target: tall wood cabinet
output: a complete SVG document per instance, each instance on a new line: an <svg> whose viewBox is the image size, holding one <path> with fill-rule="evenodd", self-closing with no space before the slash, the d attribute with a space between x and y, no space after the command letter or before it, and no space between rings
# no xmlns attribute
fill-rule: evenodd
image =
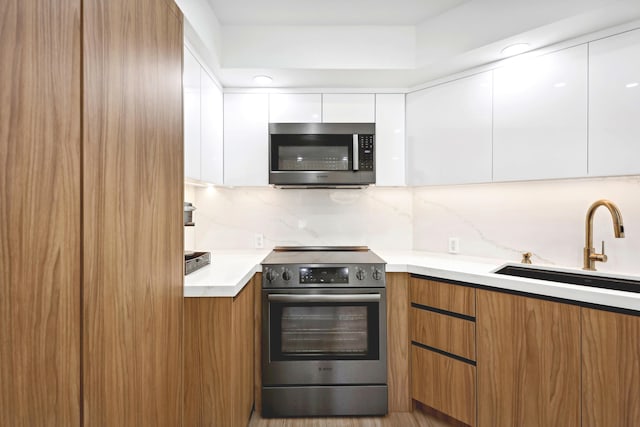
<svg viewBox="0 0 640 427"><path fill-rule="evenodd" d="M84 73L83 114L83 377L84 425L153 426L179 426L182 420L183 226L181 220L183 196L182 62L183 46L181 13L172 0L111 0L107 2L87 1L83 3L83 67Z"/></svg>
<svg viewBox="0 0 640 427"><path fill-rule="evenodd" d="M110 1L42 0L27 1L9 0L2 6L0 88L0 347L0 411L3 425L21 426L138 425L175 426L182 424L182 190L182 14L171 0Z"/></svg>
<svg viewBox="0 0 640 427"><path fill-rule="evenodd" d="M81 240L81 79L80 0L40 1L7 0L2 2L0 17L0 126L0 414L2 426L80 426Z"/></svg>

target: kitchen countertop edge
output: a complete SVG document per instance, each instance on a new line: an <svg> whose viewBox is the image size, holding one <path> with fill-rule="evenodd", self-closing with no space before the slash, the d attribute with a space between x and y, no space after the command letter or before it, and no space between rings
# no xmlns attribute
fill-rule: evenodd
<svg viewBox="0 0 640 427"><path fill-rule="evenodd" d="M471 284L505 291L509 291L576 302L636 311L640 312L640 293L626 292L510 276L501 276L492 272L508 262L500 260L411 251L395 251L374 250L379 256L387 261L386 273L400 272ZM220 253L212 253L212 264L185 277L184 297L236 297L251 279L254 274L262 271L261 263L269 251L251 251L229 252L225 251Z"/></svg>

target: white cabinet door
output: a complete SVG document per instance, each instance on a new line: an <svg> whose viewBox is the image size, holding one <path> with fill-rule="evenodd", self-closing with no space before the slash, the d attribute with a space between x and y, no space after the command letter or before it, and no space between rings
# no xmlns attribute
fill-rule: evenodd
<svg viewBox="0 0 640 427"><path fill-rule="evenodd" d="M593 42L589 44L589 176L636 174L640 173L640 29Z"/></svg>
<svg viewBox="0 0 640 427"><path fill-rule="evenodd" d="M232 186L268 186L268 129L269 103L267 94L241 94L225 93L224 98L224 184Z"/></svg>
<svg viewBox="0 0 640 427"><path fill-rule="evenodd" d="M198 61L185 46L184 54L183 88L184 136L184 145L185 177L194 180L200 180L201 176L200 163L200 158L201 120L200 116L201 108L201 67Z"/></svg>
<svg viewBox="0 0 640 427"><path fill-rule="evenodd" d="M587 176L587 45L582 45L527 60L523 60L494 70L494 181L525 180L576 177Z"/></svg>
<svg viewBox="0 0 640 427"><path fill-rule="evenodd" d="M373 123L375 120L375 94L322 94L322 121L326 123Z"/></svg>
<svg viewBox="0 0 640 427"><path fill-rule="evenodd" d="M492 72L490 71L415 92L407 94L407 132L408 180L410 185L432 185L489 182L492 176Z"/></svg>
<svg viewBox="0 0 640 427"><path fill-rule="evenodd" d="M405 98L404 94L376 94L376 146L376 186L405 186Z"/></svg>
<svg viewBox="0 0 640 427"><path fill-rule="evenodd" d="M269 122L274 123L313 123L321 121L322 109L322 98L321 94L271 94L269 97Z"/></svg>
<svg viewBox="0 0 640 427"><path fill-rule="evenodd" d="M201 143L200 150L201 180L208 183L217 184L223 184L223 98L221 89L215 83L211 76L203 69L201 71Z"/></svg>

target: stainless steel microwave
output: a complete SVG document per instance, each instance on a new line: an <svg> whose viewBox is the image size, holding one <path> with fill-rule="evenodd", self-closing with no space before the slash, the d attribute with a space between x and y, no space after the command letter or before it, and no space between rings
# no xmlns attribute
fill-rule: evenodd
<svg viewBox="0 0 640 427"><path fill-rule="evenodd" d="M375 123L270 123L269 128L269 183L279 187L296 187L313 188L336 187L362 187L375 183Z"/></svg>

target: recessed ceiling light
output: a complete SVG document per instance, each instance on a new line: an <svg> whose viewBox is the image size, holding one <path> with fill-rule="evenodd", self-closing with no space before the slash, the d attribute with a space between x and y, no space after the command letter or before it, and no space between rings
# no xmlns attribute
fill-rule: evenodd
<svg viewBox="0 0 640 427"><path fill-rule="evenodd" d="M631 88L636 87L640 84L637 82L634 82L626 84L626 88Z"/></svg>
<svg viewBox="0 0 640 427"><path fill-rule="evenodd" d="M253 78L254 82L259 85L267 85L271 84L273 80L272 77L265 75L258 75Z"/></svg>
<svg viewBox="0 0 640 427"><path fill-rule="evenodd" d="M501 50L501 54L506 57L507 57L519 54L525 52L529 50L530 46L528 43L518 43L516 44L510 45Z"/></svg>

